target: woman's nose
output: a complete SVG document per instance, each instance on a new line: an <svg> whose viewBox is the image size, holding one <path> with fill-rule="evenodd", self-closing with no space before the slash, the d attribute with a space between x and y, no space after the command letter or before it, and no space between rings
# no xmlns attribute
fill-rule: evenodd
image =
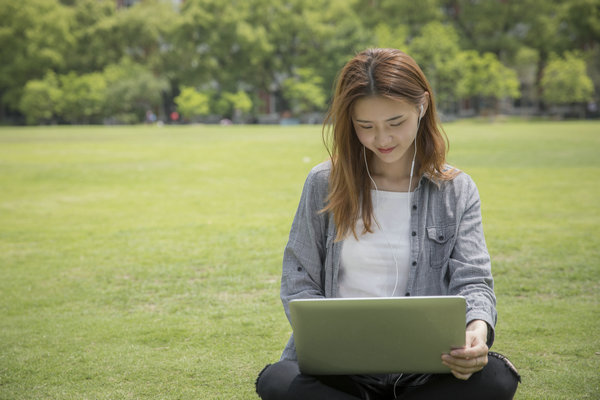
<svg viewBox="0 0 600 400"><path fill-rule="evenodd" d="M391 136L387 130L385 129L378 128L376 132L376 143L379 145L384 145L390 142L391 140Z"/></svg>

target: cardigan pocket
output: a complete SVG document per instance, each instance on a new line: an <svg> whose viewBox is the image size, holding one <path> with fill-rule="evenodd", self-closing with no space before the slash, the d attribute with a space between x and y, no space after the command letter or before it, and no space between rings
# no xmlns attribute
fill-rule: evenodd
<svg viewBox="0 0 600 400"><path fill-rule="evenodd" d="M426 227L428 240L430 263L431 268L439 269L448 262L449 257L451 253L453 240L449 240L455 236L455 232L456 224L451 225Z"/></svg>

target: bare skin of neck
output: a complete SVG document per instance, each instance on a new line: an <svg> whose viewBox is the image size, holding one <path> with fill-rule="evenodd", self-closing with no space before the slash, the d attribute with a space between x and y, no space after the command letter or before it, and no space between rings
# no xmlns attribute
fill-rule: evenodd
<svg viewBox="0 0 600 400"><path fill-rule="evenodd" d="M408 150L403 158L392 164L383 163L375 157L372 160L373 168L372 176L375 181L378 190L397 192L407 192L410 180L410 174L413 152L412 150ZM417 187L419 179L415 172L418 171L418 167L415 163L414 173L410 190L411 192Z"/></svg>

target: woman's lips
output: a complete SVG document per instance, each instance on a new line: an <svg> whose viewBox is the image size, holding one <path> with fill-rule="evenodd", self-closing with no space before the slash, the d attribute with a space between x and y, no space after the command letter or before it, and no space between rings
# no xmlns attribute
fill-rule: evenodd
<svg viewBox="0 0 600 400"><path fill-rule="evenodd" d="M388 148L378 148L378 151L383 154L386 154L392 152L395 148L396 146Z"/></svg>

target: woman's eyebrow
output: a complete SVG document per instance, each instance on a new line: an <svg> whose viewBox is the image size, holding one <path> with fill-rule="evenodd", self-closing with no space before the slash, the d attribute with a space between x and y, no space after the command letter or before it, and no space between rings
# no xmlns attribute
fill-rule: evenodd
<svg viewBox="0 0 600 400"><path fill-rule="evenodd" d="M405 115L399 115L392 117L385 120L385 122L388 122L396 120L401 118ZM365 123L370 123L373 121L365 120L355 119L356 122Z"/></svg>

